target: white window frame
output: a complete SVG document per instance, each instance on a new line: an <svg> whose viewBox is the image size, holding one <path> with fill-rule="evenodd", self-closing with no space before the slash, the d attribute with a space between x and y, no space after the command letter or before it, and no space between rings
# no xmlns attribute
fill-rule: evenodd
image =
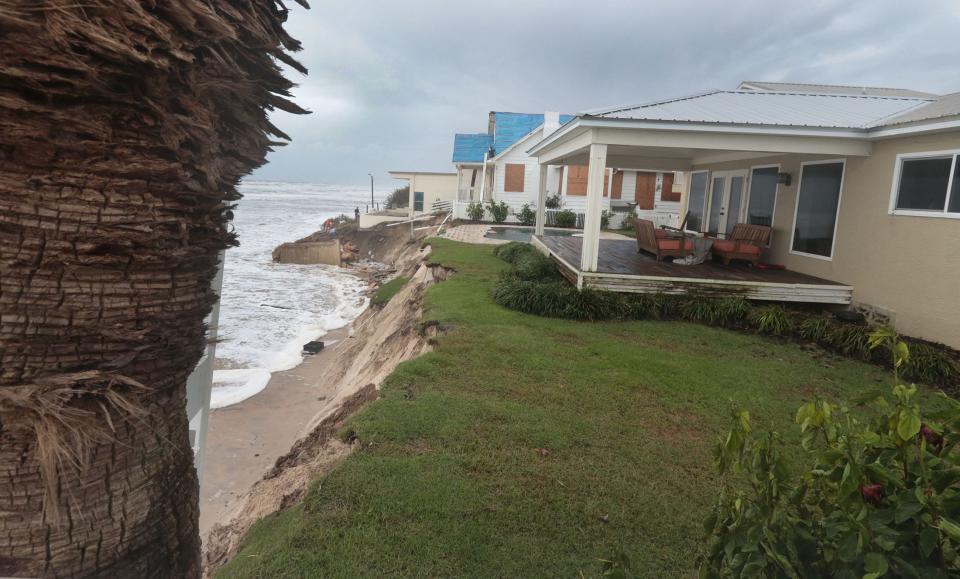
<svg viewBox="0 0 960 579"><path fill-rule="evenodd" d="M894 174L891 187L891 193L888 211L889 215L903 216L960 219L960 213L951 213L947 211L950 205L954 182L960 167L957 162L957 157L960 153L960 149L949 150L898 154L896 157ZM896 209L899 193L903 164L903 160L931 159L946 158L951 157L951 169L948 181L944 207L942 211L930 210L902 209Z"/></svg>
<svg viewBox="0 0 960 579"><path fill-rule="evenodd" d="M707 186L704 193L704 201L702 209L701 219L702 221L707 218L707 209L711 187L711 170L697 170L688 172L689 177L686 180L686 209L684 216L690 211L690 199L691 201L690 189L693 183L693 176L698 173L703 173L707 174ZM688 233L699 234L700 232L689 230L684 223L684 231ZM682 221L683 216L679 217Z"/></svg>
<svg viewBox="0 0 960 579"><path fill-rule="evenodd" d="M844 187L846 174L846 158L831 159L801 162L796 194L794 215L792 223L789 250L790 254L826 261L832 261L836 251L839 221L839 216L842 205L842 195ZM840 187L838 198L833 235L833 240L831 246L831 252L829 256L825 256L794 250L793 247L795 241L797 214L798 216L799 202L802 190L802 181L805 167L809 165L832 164L841 163L842 167Z"/></svg>

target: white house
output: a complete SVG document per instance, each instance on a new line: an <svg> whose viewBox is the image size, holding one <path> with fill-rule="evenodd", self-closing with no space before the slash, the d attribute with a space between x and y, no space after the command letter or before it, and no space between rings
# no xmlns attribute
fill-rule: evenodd
<svg viewBox="0 0 960 579"><path fill-rule="evenodd" d="M525 204L536 207L540 180L539 166L536 159L528 154L527 149L556 131L573 117L553 112L533 114L490 112L487 134L458 134L455 139L454 162L457 168L459 200L463 202L478 201L506 202L515 213ZM683 175L641 167L608 169L602 207L622 217L630 212L662 224L678 224L679 217ZM548 198L557 199L563 208L582 214L586 207L587 166L548 166L546 174L546 187Z"/></svg>

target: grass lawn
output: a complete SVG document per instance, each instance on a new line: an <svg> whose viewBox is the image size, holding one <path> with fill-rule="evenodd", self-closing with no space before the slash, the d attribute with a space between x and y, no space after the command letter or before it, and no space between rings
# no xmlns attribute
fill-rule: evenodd
<svg viewBox="0 0 960 579"><path fill-rule="evenodd" d="M680 322L585 323L529 317L494 305L489 295L499 270L507 267L486 248L435 239L432 260L456 267L458 274L428 290L425 317L451 323L456 329L441 338L435 352L401 365L382 387L382 398L349 423L363 446L330 475L316 482L301 505L257 523L237 557L221 571L219 577L316 577L443 576L482 577L599 576L603 560L625 552L639 577L694 577L701 544L701 524L719 489L710 450L718 434L726 429L731 406L746 407L761 428L776 428L796 442L793 416L800 403L818 395L839 401L887 384L889 377L875 367L755 336Z"/></svg>
<svg viewBox="0 0 960 579"><path fill-rule="evenodd" d="M376 307L378 306L382 306L389 302L392 298L409 280L409 278L401 276L387 282L380 286L371 299L371 305Z"/></svg>

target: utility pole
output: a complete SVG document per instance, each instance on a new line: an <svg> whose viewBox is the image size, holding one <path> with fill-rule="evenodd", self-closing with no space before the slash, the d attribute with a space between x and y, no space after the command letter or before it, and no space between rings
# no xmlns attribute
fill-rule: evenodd
<svg viewBox="0 0 960 579"><path fill-rule="evenodd" d="M375 203L374 198L374 179L373 175L368 173L370 180L371 202L371 207L374 207Z"/></svg>

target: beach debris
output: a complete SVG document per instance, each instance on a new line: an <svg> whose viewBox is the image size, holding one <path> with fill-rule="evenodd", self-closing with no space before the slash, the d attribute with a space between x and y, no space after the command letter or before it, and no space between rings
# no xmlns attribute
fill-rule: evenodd
<svg viewBox="0 0 960 579"><path fill-rule="evenodd" d="M303 347L303 353L310 355L316 354L320 352L324 349L324 342L316 340L306 343Z"/></svg>

